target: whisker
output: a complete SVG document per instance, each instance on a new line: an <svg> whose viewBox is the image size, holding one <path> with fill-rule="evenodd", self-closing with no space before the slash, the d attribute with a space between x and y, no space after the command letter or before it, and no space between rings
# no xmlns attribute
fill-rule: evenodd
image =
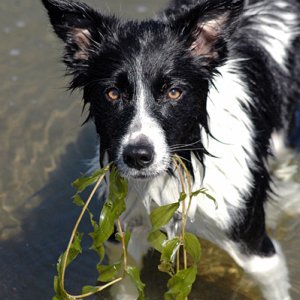
<svg viewBox="0 0 300 300"><path fill-rule="evenodd" d="M196 144L200 142L201 142L200 138L199 140L189 144L176 144L171 146L170 149L177 148L175 149L179 148L191 146Z"/></svg>
<svg viewBox="0 0 300 300"><path fill-rule="evenodd" d="M189 163L191 163L191 161L190 160L179 155L178 156L179 158Z"/></svg>
<svg viewBox="0 0 300 300"><path fill-rule="evenodd" d="M178 148L170 149L171 154L172 153L175 153L176 151L180 152L181 151L190 151L201 150L205 150L203 147L201 148L180 148L176 149Z"/></svg>

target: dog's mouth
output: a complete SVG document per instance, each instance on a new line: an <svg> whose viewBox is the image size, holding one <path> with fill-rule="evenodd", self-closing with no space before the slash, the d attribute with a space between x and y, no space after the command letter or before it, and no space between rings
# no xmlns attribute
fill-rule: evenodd
<svg viewBox="0 0 300 300"><path fill-rule="evenodd" d="M152 179L161 175L167 171L168 167L162 167L158 169L154 168L149 168L140 170L132 168L127 168L129 167L124 166L124 164L116 164L118 168L119 172L121 176L128 179L143 180L148 180Z"/></svg>

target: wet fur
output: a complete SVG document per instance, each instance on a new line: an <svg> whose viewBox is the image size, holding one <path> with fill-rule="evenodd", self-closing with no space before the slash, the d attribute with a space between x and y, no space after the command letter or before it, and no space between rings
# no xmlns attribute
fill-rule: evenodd
<svg viewBox="0 0 300 300"><path fill-rule="evenodd" d="M283 255L278 244L266 235L264 204L272 196L270 171L267 163L268 157L272 155L272 136L277 135L285 142L294 125L295 110L300 98L299 3L293 0L278 1L242 1L236 0L212 1L174 1L153 20L124 22L112 16L105 16L83 4L69 1L43 0L56 33L65 43L64 60L72 77L71 89L83 89L85 105L89 104L89 119L94 120L100 140L100 164L106 160L115 162L121 174L129 179L129 191L126 212L123 217L123 223L133 231L129 251L139 265L149 246L146 237L150 227L148 215L152 206L170 204L178 197L178 179L173 173L171 157L175 152L182 157L193 175L193 189L205 186L217 200L218 207L201 195L195 200L190 212L189 230L212 241L224 249L249 273L257 280L266 299L275 300L289 299L289 288L288 275ZM141 170L129 168L123 160L124 149L130 144L138 144L142 139L153 146L155 157L150 167ZM122 99L116 103L109 102L105 96L106 89L115 85L122 93ZM172 86L180 87L183 92L182 98L174 103L165 98L166 92ZM116 299L134 298L133 292L126 292L125 286L121 286L113 293ZM170 238L176 232L178 225L175 219L166 229Z"/></svg>

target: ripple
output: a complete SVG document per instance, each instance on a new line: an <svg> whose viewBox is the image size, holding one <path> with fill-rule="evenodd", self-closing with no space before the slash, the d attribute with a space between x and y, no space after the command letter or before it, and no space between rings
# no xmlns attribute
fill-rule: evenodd
<svg viewBox="0 0 300 300"><path fill-rule="evenodd" d="M26 25L27 24L23 21L21 20L17 20L19 21L16 21L16 26L19 28L24 28Z"/></svg>
<svg viewBox="0 0 300 300"><path fill-rule="evenodd" d="M14 48L9 51L9 55L14 57L19 56L20 56L21 52L22 51L18 48Z"/></svg>
<svg viewBox="0 0 300 300"><path fill-rule="evenodd" d="M148 11L148 7L144 5L138 5L136 8L137 12L140 13L146 13Z"/></svg>
<svg viewBox="0 0 300 300"><path fill-rule="evenodd" d="M11 33L11 28L7 26L3 28L3 32L7 34Z"/></svg>

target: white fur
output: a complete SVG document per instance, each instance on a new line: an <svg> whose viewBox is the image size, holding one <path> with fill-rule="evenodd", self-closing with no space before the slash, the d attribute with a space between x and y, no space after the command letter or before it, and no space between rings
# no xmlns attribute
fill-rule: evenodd
<svg viewBox="0 0 300 300"><path fill-rule="evenodd" d="M252 139L253 129L249 117L241 105L248 107L251 100L247 94L246 90L238 75L238 70L234 61L229 61L226 65L218 69L220 75L214 81L210 89L207 106L210 131L214 138L211 137L202 132L203 145L212 156L206 155L204 162L206 169L203 184L216 199L219 207L217 212L212 204L206 201L203 202L201 208L205 214L212 218L216 219L220 226L225 229L229 227L236 211L244 206L241 194L245 195L249 192L253 180L248 166L252 164L253 144Z"/></svg>
<svg viewBox="0 0 300 300"><path fill-rule="evenodd" d="M142 78L139 78L137 84L136 99L137 97L136 112L135 116L133 119L126 134L122 139L118 156L118 163L120 171L126 175L129 171L132 177L141 174L151 176L156 175L160 173L166 169L169 164L170 160L170 156L167 145L165 135L163 130L157 121L152 117L150 115L147 110L147 101L144 87L142 82ZM148 140L154 147L154 160L152 164L147 169L139 171L132 169L129 170L123 160L122 154L125 147L129 144L133 144L139 140L144 135Z"/></svg>
<svg viewBox="0 0 300 300"><path fill-rule="evenodd" d="M297 13L293 10L286 1L274 0L276 1L262 1L255 5L249 6L249 9L245 12L245 16L249 17L252 21L256 21L256 25L251 25L251 29L257 30L260 34L257 40L269 53L272 58L281 66L283 70L286 70L286 60L289 47L297 34L299 34L298 21Z"/></svg>
<svg viewBox="0 0 300 300"><path fill-rule="evenodd" d="M263 295L266 300L290 300L289 292L290 285L288 279L288 271L286 265L284 256L281 249L279 245L276 241L273 241L273 245L275 246L276 254L270 257L266 257L255 255L247 256L240 253L240 252L234 243L230 242L225 245L224 244L224 248L241 267L257 281L261 288Z"/></svg>

